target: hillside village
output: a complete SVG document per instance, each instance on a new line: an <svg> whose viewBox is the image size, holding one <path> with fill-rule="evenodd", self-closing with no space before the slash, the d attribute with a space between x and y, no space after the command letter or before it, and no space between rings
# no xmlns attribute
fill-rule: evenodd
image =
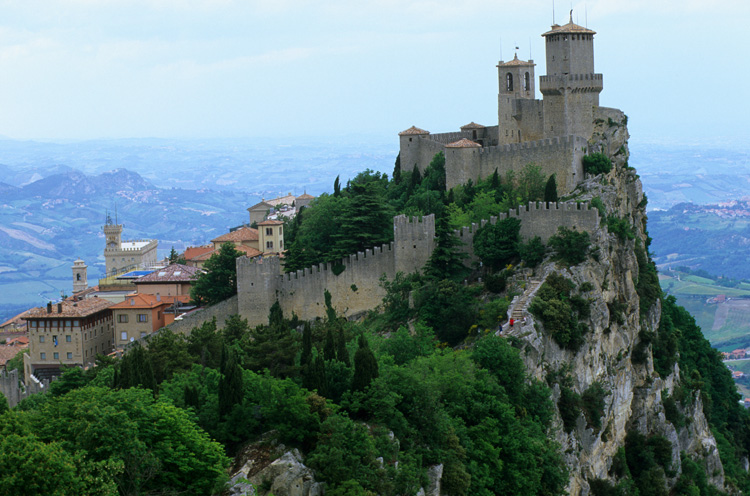
<svg viewBox="0 0 750 496"><path fill-rule="evenodd" d="M264 201L248 208L249 223L162 262L154 259L156 240L123 241L117 219L105 223L107 276L89 288L85 260L72 265L73 295L26 312L8 325L25 321L28 347L23 356L24 390L18 389L17 375L0 375L0 386L12 405L31 405L30 425L61 404L112 401L104 410L155 404L175 418L183 414L197 434L188 449L177 428L152 448L163 456L154 466L159 478L139 472L127 455L118 462L146 489L202 494L351 495L385 494L456 495L477 494L604 495L617 494L733 494L750 489L747 467L750 423L728 371L685 311L661 293L646 229L646 199L635 170L629 166L627 118L620 110L598 106L604 77L594 71L594 31L574 23L572 11L569 22L544 32L547 74L538 78L542 99L536 100L533 59L498 62L498 125L469 123L456 132L432 134L414 125L399 134L400 152L391 178L368 170L315 200L308 195ZM216 304L197 309L190 291L212 274L211 266L231 246L238 252L226 281L236 281ZM119 490L133 481L92 469ZM149 421L149 433L167 424Z"/></svg>

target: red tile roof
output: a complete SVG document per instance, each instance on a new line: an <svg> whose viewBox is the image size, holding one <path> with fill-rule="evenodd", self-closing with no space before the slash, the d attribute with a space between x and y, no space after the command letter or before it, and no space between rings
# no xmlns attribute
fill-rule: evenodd
<svg viewBox="0 0 750 496"><path fill-rule="evenodd" d="M427 131L413 126L410 128L399 133L399 136L410 135L416 135L431 134Z"/></svg>
<svg viewBox="0 0 750 496"><path fill-rule="evenodd" d="M266 220L256 224L259 226L266 226L279 225L283 225L283 221L275 220Z"/></svg>
<svg viewBox="0 0 750 496"><path fill-rule="evenodd" d="M58 304L52 304L51 313L47 313L47 307L39 307L29 310L24 317L27 320L34 318L49 318L72 317L86 317L107 309L112 306L112 302L102 298L93 297L93 298L84 299L79 301L67 300L62 300L62 312L58 312Z"/></svg>
<svg viewBox="0 0 750 496"><path fill-rule="evenodd" d="M446 148L481 148L481 145L475 142L465 138L462 139L448 144L447 143Z"/></svg>
<svg viewBox="0 0 750 496"><path fill-rule="evenodd" d="M201 269L180 264L172 264L163 269L157 270L134 281L136 285L144 283L162 283L185 282L192 282L197 279Z"/></svg>
<svg viewBox="0 0 750 496"><path fill-rule="evenodd" d="M472 121L468 124L461 127L462 131L464 129L484 129L485 127L484 125L478 124Z"/></svg>
<svg viewBox="0 0 750 496"><path fill-rule="evenodd" d="M114 310L120 309L153 308L160 306L167 306L173 302L164 301L164 298L149 294L139 293L135 294L127 295L124 301L110 307Z"/></svg>
<svg viewBox="0 0 750 496"><path fill-rule="evenodd" d="M192 260L199 256L209 252L215 251L214 250L213 246L209 245L204 246L192 247L185 248L184 256L185 260Z"/></svg>
<svg viewBox="0 0 750 496"><path fill-rule="evenodd" d="M315 197L309 194L305 193L297 197L297 199L314 199Z"/></svg>
<svg viewBox="0 0 750 496"><path fill-rule="evenodd" d="M254 241L258 240L258 233L257 229L244 227L228 233L211 240L213 243L220 242L233 242Z"/></svg>
<svg viewBox="0 0 750 496"><path fill-rule="evenodd" d="M239 246L235 246L235 249L244 253L248 257L252 258L258 256L262 254L260 251L254 248L245 245L241 245Z"/></svg>

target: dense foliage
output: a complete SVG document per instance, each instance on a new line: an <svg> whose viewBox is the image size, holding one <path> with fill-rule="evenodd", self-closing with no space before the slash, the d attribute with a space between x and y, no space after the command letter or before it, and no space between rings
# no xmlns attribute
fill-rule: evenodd
<svg viewBox="0 0 750 496"><path fill-rule="evenodd" d="M243 254L237 250L232 243L225 243L219 248L219 252L212 255L205 263L203 267L205 271L191 287L191 299L199 305L211 305L224 300L236 294L236 259Z"/></svg>
<svg viewBox="0 0 750 496"><path fill-rule="evenodd" d="M595 175L610 172L612 165L610 158L606 154L597 152L584 156L583 161L584 172Z"/></svg>

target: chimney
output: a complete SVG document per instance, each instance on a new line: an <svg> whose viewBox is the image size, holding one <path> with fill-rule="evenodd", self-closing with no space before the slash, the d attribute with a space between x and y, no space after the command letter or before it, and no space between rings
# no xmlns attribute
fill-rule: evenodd
<svg viewBox="0 0 750 496"><path fill-rule="evenodd" d="M61 302L57 304L57 312L59 313L63 313L62 307L63 307L62 303Z"/></svg>
<svg viewBox="0 0 750 496"><path fill-rule="evenodd" d="M47 312L48 314L52 313L52 304L53 303L49 302L47 304Z"/></svg>

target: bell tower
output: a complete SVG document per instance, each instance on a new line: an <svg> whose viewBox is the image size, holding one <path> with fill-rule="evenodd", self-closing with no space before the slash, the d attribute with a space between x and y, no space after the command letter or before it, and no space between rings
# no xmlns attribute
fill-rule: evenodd
<svg viewBox="0 0 750 496"><path fill-rule="evenodd" d="M121 237L122 235L123 226L112 221L111 217L108 212L106 219L106 223L102 228L105 235L105 244L104 255L107 275L113 274L116 270L115 259L114 257L121 251L122 243Z"/></svg>
<svg viewBox="0 0 750 496"><path fill-rule="evenodd" d="M79 258L74 263L72 267L73 279L73 292L74 294L84 290L88 288L87 281L87 266L83 260Z"/></svg>
<svg viewBox="0 0 750 496"><path fill-rule="evenodd" d="M526 104L535 101L535 82L534 69L535 65L533 60L521 60L516 53L514 59L508 62L501 61L497 64L499 85L498 100L498 121L499 145L516 143L531 139L539 139L527 127L525 122L521 122L524 118L524 109L528 116L533 114Z"/></svg>

